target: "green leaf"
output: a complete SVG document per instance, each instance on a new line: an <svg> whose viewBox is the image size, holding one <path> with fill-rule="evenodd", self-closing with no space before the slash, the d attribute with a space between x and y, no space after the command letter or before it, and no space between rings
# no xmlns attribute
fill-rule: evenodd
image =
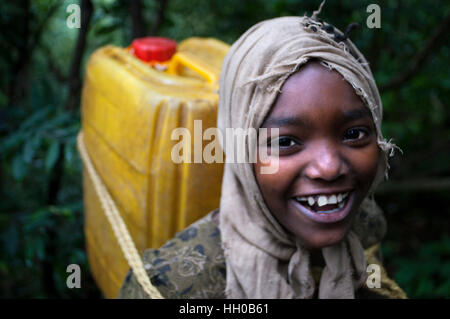
<svg viewBox="0 0 450 319"><path fill-rule="evenodd" d="M435 287L432 281L428 279L423 279L425 280L420 281L416 292L417 296L423 297L430 296L432 295Z"/></svg>
<svg viewBox="0 0 450 319"><path fill-rule="evenodd" d="M0 261L0 272L2 272L7 275L9 272L8 266L6 262L2 261Z"/></svg>
<svg viewBox="0 0 450 319"><path fill-rule="evenodd" d="M54 140L50 145L49 150L48 148L47 155L45 161L45 168L48 172L49 171L52 169L56 162L59 154L60 145L58 141L56 140Z"/></svg>
<svg viewBox="0 0 450 319"><path fill-rule="evenodd" d="M0 148L1 154L4 154L14 148L22 144L24 140L26 137L24 133L19 131L20 132L15 132L10 135L0 144Z"/></svg>
<svg viewBox="0 0 450 319"><path fill-rule="evenodd" d="M45 107L41 109L32 113L32 115L27 118L21 125L21 129L23 130L27 130L32 128L36 126L42 125L43 122L44 124L49 115L51 109L49 107Z"/></svg>
<svg viewBox="0 0 450 319"><path fill-rule="evenodd" d="M71 163L72 163L74 156L74 148L72 144L70 143L66 143L64 149L64 157L66 162Z"/></svg>
<svg viewBox="0 0 450 319"><path fill-rule="evenodd" d="M24 162L22 154L17 154L14 158L12 164L12 170L13 178L18 181L22 181L27 173L28 167L28 165Z"/></svg>
<svg viewBox="0 0 450 319"><path fill-rule="evenodd" d="M19 238L18 234L17 227L15 223L11 223L11 224L7 231L5 235L5 243L6 249L9 254L9 255L13 256L16 254L18 245Z"/></svg>
<svg viewBox="0 0 450 319"><path fill-rule="evenodd" d="M30 215L28 217L25 221L24 224L24 228L25 232L29 233L33 233L37 229L41 227L50 227L53 225L53 221L51 217L51 213L49 209L46 207L44 207L39 209Z"/></svg>
<svg viewBox="0 0 450 319"><path fill-rule="evenodd" d="M27 242L24 248L24 251L25 263L28 268L32 268L34 263L34 252L35 252L32 246L33 241L27 240Z"/></svg>
<svg viewBox="0 0 450 319"><path fill-rule="evenodd" d="M24 146L23 152L24 162L28 164L33 160L34 156L34 155L41 144L42 140L40 136L40 135L37 134L35 135L29 139L27 141Z"/></svg>
<svg viewBox="0 0 450 319"><path fill-rule="evenodd" d="M435 292L436 296L435 297L441 298L439 297L448 298L450 295L450 280L448 281L447 281L437 288Z"/></svg>
<svg viewBox="0 0 450 319"><path fill-rule="evenodd" d="M45 243L42 237L37 237L35 240L35 244L34 246L35 250L35 254L39 260L43 260L45 257ZM50 256L48 257L52 257L54 256Z"/></svg>

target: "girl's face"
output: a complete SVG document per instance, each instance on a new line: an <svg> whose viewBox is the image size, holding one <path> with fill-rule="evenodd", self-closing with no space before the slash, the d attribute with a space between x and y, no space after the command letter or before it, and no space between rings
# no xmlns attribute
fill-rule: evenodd
<svg viewBox="0 0 450 319"><path fill-rule="evenodd" d="M275 104L262 126L266 128L279 128L279 159L272 158L268 165L258 160L254 167L256 178L263 196L268 207L277 220L291 233L301 240L306 247L312 249L320 248L338 243L344 238L350 228L352 219L374 180L380 153L376 140L376 132L370 111L356 94L351 86L335 71L331 71L317 62L310 62L286 81ZM278 161L278 172L273 174L261 174L261 166L276 165L273 161Z"/></svg>

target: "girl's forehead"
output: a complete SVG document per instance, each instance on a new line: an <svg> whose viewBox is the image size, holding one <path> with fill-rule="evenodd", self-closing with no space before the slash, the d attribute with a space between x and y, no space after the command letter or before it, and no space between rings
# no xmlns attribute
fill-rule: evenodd
<svg viewBox="0 0 450 319"><path fill-rule="evenodd" d="M312 88L321 89L325 91L324 94L326 94L326 90L331 86L340 86L346 83L342 75L335 70L327 68L318 61L312 61L305 64L296 72L291 75L286 81L283 85L281 91L298 90L302 90L306 91L308 88Z"/></svg>
<svg viewBox="0 0 450 319"><path fill-rule="evenodd" d="M330 70L318 63L309 63L286 80L267 118L276 117L306 113L310 114L319 113L339 112L343 113L358 108L366 108L362 100L356 93L353 88L338 72Z"/></svg>

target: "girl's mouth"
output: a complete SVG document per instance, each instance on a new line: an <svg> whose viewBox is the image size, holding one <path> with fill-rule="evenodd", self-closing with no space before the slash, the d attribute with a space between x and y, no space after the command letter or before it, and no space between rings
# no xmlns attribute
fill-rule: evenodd
<svg viewBox="0 0 450 319"><path fill-rule="evenodd" d="M346 192L331 194L319 194L301 197L294 197L293 200L295 206L307 217L319 223L330 223L337 222L345 218L349 214L354 201L354 191L348 191Z"/></svg>

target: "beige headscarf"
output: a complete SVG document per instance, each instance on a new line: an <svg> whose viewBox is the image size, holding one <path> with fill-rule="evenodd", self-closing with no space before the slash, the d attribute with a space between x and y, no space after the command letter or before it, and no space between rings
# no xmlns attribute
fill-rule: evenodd
<svg viewBox="0 0 450 319"><path fill-rule="evenodd" d="M338 72L350 83L372 113L377 131L378 145L385 155L380 162L376 179L371 188L371 192L383 178L386 168L386 153L395 146L383 139L381 131L382 104L375 82L366 60L350 40L338 43L333 40L333 36L321 29L322 23L307 17L283 17L262 22L252 27L234 43L224 61L220 81L218 127L224 133L226 128L259 128L270 110L285 80L311 58L319 59L323 65ZM251 163L232 164L228 162L225 166L220 207L220 225L227 270L226 294L228 298L312 298L316 289L312 274L309 252L284 230L267 208L256 181ZM385 221L374 201L366 198L363 204L366 217L356 216L353 229L342 242L334 246L323 248L322 252L326 265L322 273L318 290L318 298L354 298L356 290L366 281L366 264L362 247L380 241L385 231ZM376 223L379 231L366 236L368 217L371 224Z"/></svg>

